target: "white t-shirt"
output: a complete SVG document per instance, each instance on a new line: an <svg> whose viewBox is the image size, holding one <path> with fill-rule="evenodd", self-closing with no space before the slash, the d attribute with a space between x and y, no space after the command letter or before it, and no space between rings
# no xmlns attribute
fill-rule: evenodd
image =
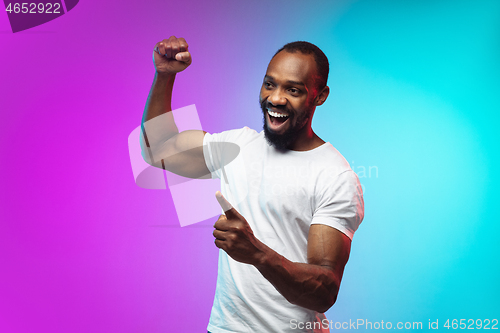
<svg viewBox="0 0 500 333"><path fill-rule="evenodd" d="M310 224L324 224L339 230L351 238L363 219L364 207L361 187L358 178L342 155L329 142L309 151L278 151L267 143L264 133L245 128L214 134L206 134L204 138L204 153L206 164L213 178L221 178L221 192L240 214L246 219L257 238L269 247L293 262L307 263L307 241ZM220 249L219 255L217 287L208 328L211 333L248 332L329 332L326 315L289 303L254 266L237 262ZM298 327L313 327L315 321L316 329L298 329Z"/></svg>

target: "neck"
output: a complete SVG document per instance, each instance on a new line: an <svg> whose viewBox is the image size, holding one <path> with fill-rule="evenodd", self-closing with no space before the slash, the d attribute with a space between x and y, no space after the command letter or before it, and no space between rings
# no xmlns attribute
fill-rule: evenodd
<svg viewBox="0 0 500 333"><path fill-rule="evenodd" d="M289 147L290 150L299 151L306 151L314 149L320 146L326 142L317 136L312 129L310 120L304 127L301 131L300 135L297 138Z"/></svg>

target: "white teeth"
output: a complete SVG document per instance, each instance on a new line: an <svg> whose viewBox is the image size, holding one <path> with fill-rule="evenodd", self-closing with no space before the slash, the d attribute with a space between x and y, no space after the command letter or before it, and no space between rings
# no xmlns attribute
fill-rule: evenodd
<svg viewBox="0 0 500 333"><path fill-rule="evenodd" d="M271 116L276 117L288 117L288 115L281 113L275 112L268 109L268 112Z"/></svg>

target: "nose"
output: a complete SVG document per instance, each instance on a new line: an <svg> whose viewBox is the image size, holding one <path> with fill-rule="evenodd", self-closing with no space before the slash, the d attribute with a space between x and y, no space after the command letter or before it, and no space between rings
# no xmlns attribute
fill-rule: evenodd
<svg viewBox="0 0 500 333"><path fill-rule="evenodd" d="M268 102L274 106L277 106L286 105L286 99L283 95L280 89L275 89L268 98Z"/></svg>

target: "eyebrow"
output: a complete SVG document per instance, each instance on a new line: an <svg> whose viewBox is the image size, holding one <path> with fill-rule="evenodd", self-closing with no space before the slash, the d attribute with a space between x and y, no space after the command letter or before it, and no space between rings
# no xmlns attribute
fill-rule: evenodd
<svg viewBox="0 0 500 333"><path fill-rule="evenodd" d="M302 82L290 80L287 80L287 82L288 84L297 85L305 87L305 84ZM275 81L274 77L273 77L269 75L265 75L265 79L269 79Z"/></svg>

